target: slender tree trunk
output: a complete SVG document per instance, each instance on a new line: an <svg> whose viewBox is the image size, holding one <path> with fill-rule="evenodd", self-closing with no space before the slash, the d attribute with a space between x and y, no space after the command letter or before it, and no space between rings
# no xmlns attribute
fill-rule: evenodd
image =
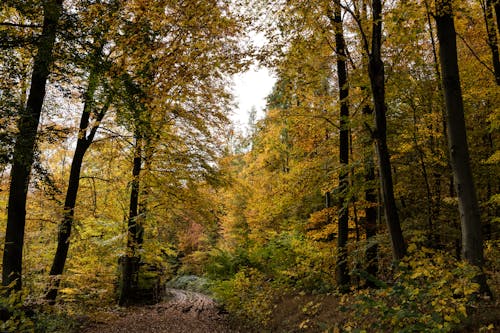
<svg viewBox="0 0 500 333"><path fill-rule="evenodd" d="M406 248L401 228L395 200L393 187L390 158L386 138L386 115L385 92L385 83L384 64L381 58L382 30L382 5L380 0L372 0L373 21L372 34L372 47L368 67L374 103L376 128L374 133L376 144L380 175L385 216L391 239L394 260L399 260L403 258L406 252Z"/></svg>
<svg viewBox="0 0 500 333"><path fill-rule="evenodd" d="M132 257L137 256L139 233L140 229L138 226L139 204L140 182L140 175L142 164L142 139L140 135L136 135L135 142L135 150L133 162L131 189L129 209L128 227L127 246L127 255Z"/></svg>
<svg viewBox="0 0 500 333"><path fill-rule="evenodd" d="M448 132L448 141L452 171L454 176L455 189L458 197L462 234L462 257L471 264L481 268L483 264L483 245L479 207L475 190L470 163L466 132L462 94L460 84L455 28L453 18L451 0L436 0L436 13L435 17L438 35L440 61L442 73L442 82L446 105ZM477 278L481 286L481 292L489 292L485 277L483 273Z"/></svg>
<svg viewBox="0 0 500 333"><path fill-rule="evenodd" d="M379 214L381 206L378 199L379 195L380 187L376 185L376 178L374 158L374 134L369 124L373 116L373 106L367 103L363 107L362 112L365 120L364 124L366 128L366 134L363 141L364 154L363 159L364 170L365 188L364 192L366 201L364 226L367 244L365 255L367 265L365 270L369 275L366 281L367 287L376 287L375 278L378 273L378 244L373 240L377 233L377 221L381 220ZM362 9L357 15L364 21L368 21L367 12L367 5L364 1L357 7ZM365 55L369 55L368 45L366 44ZM363 91L367 88L362 87ZM369 62L369 57L366 58Z"/></svg>
<svg viewBox="0 0 500 333"><path fill-rule="evenodd" d="M442 172L439 171L434 173L435 182L437 190L436 189L437 196L434 217L439 218L441 207L442 198L441 197L441 177L446 176L448 179L448 188L450 188L450 196L454 197L453 186L453 177L449 171L451 168L449 158L446 161L448 166L446 170ZM437 83L442 81L442 79L439 65L439 61L437 53L436 40L432 23L432 15L428 1L429 0L425 0L426 15L430 38L432 46L433 62ZM443 147L447 147L447 133L446 112L444 112L444 97L441 83L437 85L439 97L439 102L441 106L441 117L439 125L442 127L442 136L440 141L439 139L439 145ZM439 245L441 242L441 236L436 229L436 233L431 237L434 244Z"/></svg>
<svg viewBox="0 0 500 333"><path fill-rule="evenodd" d="M493 0L486 0L483 8L485 20L488 39L488 43L492 56L492 61L495 79L496 84L500 87L500 57L498 43L497 35L497 31L495 27L495 21L493 12L494 8ZM496 15L500 14L498 11ZM498 16L497 21L498 23Z"/></svg>
<svg viewBox="0 0 500 333"><path fill-rule="evenodd" d="M5 286L15 283L15 289L19 290L22 286L22 255L26 214L26 201L31 169L34 158L34 150L37 132L42 107L46 91L46 82L50 72L50 67L53 61L52 53L55 41L57 27L62 11L62 0L44 1L44 15L43 28L33 66L31 86L26 108L20 115L18 126L19 133L17 137L14 149L7 217L7 224L3 260L2 283Z"/></svg>
<svg viewBox="0 0 500 333"><path fill-rule="evenodd" d="M493 5L495 12L496 20L496 24L498 32L499 34L500 32L500 0L495 0L493 4Z"/></svg>
<svg viewBox="0 0 500 333"><path fill-rule="evenodd" d="M94 95L96 89L98 85L99 76L95 68L90 73L88 86L85 96L84 107L80 121L77 143L71 164L70 173L63 211L63 218L59 226L57 248L50 271L51 281L46 297L50 304L54 304L60 283L60 277L63 273L69 248L71 231L74 220L74 213L80 180L80 175L84 156L92 142L100 122L103 118L110 104L110 98L106 103L103 108L97 113L96 122L90 131L88 131L90 116L93 111Z"/></svg>
<svg viewBox="0 0 500 333"><path fill-rule="evenodd" d="M337 245L338 255L336 267L336 277L337 283L342 290L348 290L349 278L347 260L347 253L349 210L348 205L349 174L348 170L349 156L349 119L348 97L349 93L347 67L346 60L346 48L343 30L340 0L333 1L333 24L335 35L337 63L337 71L339 91L340 111L340 130L339 159L341 167L339 175L339 208Z"/></svg>
<svg viewBox="0 0 500 333"><path fill-rule="evenodd" d="M129 207L129 213L127 229L127 244L126 255L121 260L121 277L119 297L119 305L126 305L132 303L137 296L139 261L138 250L142 241L142 230L139 224L139 205L140 183L140 176L142 164L142 138L139 133L140 129L136 128L134 154L131 187Z"/></svg>

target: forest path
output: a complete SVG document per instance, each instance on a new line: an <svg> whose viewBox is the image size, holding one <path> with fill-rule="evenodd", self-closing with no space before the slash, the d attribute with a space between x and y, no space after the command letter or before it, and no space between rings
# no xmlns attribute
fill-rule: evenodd
<svg viewBox="0 0 500 333"><path fill-rule="evenodd" d="M147 333L184 333L188 332L197 333L233 333L237 332L229 327L228 319L226 315L222 313L214 300L207 296L199 293L176 289L167 289L167 296L164 301L154 305L130 307L104 321L95 321L82 332L87 333L104 333L127 332L132 333L136 332Z"/></svg>

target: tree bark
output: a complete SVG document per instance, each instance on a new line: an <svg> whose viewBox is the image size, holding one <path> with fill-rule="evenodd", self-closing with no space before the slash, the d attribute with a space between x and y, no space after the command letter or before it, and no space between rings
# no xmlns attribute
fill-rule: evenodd
<svg viewBox="0 0 500 333"><path fill-rule="evenodd" d="M500 32L500 0L495 0L494 4L493 5L495 11L496 21L496 26L499 34Z"/></svg>
<svg viewBox="0 0 500 333"><path fill-rule="evenodd" d="M54 304L60 283L60 277L63 273L69 248L71 232L74 220L74 213L80 181L80 177L84 156L92 142L100 122L103 118L110 104L110 98L103 107L97 114L96 121L90 132L88 129L90 117L93 110L94 96L98 83L99 75L95 66L90 73L87 90L85 96L84 107L80 121L77 143L71 164L70 173L63 211L63 218L59 226L57 247L50 272L51 282L46 297L50 304Z"/></svg>
<svg viewBox="0 0 500 333"><path fill-rule="evenodd" d="M496 84L500 87L500 57L498 44L497 33L495 26L494 13L493 15L494 5L493 0L486 0L483 8L485 20L488 39L488 43L492 56L492 61L495 79ZM500 14L498 11L496 15ZM498 16L497 21L498 23Z"/></svg>
<svg viewBox="0 0 500 333"><path fill-rule="evenodd" d="M456 35L451 4L451 0L436 0L436 13L435 17L439 43L439 51L442 74L442 82L446 106L448 131L448 143L450 155L450 159L456 192L458 196L459 209L462 233L462 257L471 264L481 268L483 264L483 243L479 207L471 170L466 131L462 96L459 73L456 40ZM483 273L477 278L481 286L481 292L489 292L485 277Z"/></svg>
<svg viewBox="0 0 500 333"><path fill-rule="evenodd" d="M18 291L22 286L22 255L26 217L26 202L31 170L34 157L34 151L38 126L42 107L46 91L46 83L53 60L52 56L58 22L62 12L62 0L44 1L44 14L43 29L39 41L37 54L34 61L31 82L31 86L26 108L20 115L18 126L19 133L16 139L14 150L7 214L7 223L3 260L2 283L5 286L15 283L14 288Z"/></svg>
<svg viewBox="0 0 500 333"><path fill-rule="evenodd" d="M134 153L129 209L129 214L127 226L127 244L126 255L121 259L122 263L122 269L120 278L119 305L127 305L133 303L137 297L139 264L140 259L138 254L138 250L142 241L142 236L141 227L138 222L139 218L139 205L140 183L140 176L142 164L142 146L143 140L140 134L140 129L136 127Z"/></svg>
<svg viewBox="0 0 500 333"><path fill-rule="evenodd" d="M336 278L338 286L343 290L348 290L349 278L347 260L348 224L349 218L348 214L349 210L348 195L349 183L348 179L349 175L348 169L349 159L349 112L348 101L349 91L346 58L346 44L344 39L340 0L333 1L333 21L330 15L334 29L335 35L337 63L337 73L339 90L340 112L340 131L339 154L339 160L341 166L339 176L339 206L337 247L338 253L336 268Z"/></svg>
<svg viewBox="0 0 500 333"><path fill-rule="evenodd" d="M128 228L127 245L127 256L136 256L139 245L140 233L140 227L138 224L140 181L140 175L142 164L142 137L138 134L136 134L135 143L132 175L131 190L129 208Z"/></svg>
<svg viewBox="0 0 500 333"><path fill-rule="evenodd" d="M391 168L390 157L387 145L386 133L387 129L386 120L385 89L385 83L384 64L381 58L382 30L382 5L380 0L374 0L372 3L373 20L372 27L372 46L369 61L368 68L372 91L374 104L376 129L374 135L376 144L380 174L385 217L388 227L391 239L392 250L394 259L399 260L403 258L406 252L406 248L402 232L394 195Z"/></svg>

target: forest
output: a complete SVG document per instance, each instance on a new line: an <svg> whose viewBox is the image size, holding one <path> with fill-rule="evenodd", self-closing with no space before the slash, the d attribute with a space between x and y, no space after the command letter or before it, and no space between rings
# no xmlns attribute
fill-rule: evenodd
<svg viewBox="0 0 500 333"><path fill-rule="evenodd" d="M0 246L2 282L0 289L0 332L499 332L500 323L500 0L4 0L0 5ZM269 68L276 80L261 117L254 109L244 130L229 121L236 108L232 77L257 66Z"/></svg>

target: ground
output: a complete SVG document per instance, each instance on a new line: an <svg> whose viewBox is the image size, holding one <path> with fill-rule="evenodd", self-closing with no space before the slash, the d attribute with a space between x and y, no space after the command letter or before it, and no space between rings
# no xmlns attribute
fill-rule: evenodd
<svg viewBox="0 0 500 333"><path fill-rule="evenodd" d="M117 332L130 333L248 333L277 333L281 332L294 333L306 333L339 332L342 325L348 318L346 313L340 311L339 297L335 295L294 295L284 296L276 299L273 314L265 326L256 322L252 327L240 320L231 319L210 297L196 292L174 289L167 289L168 296L160 303L153 305L121 308L101 314L98 318L87 318L83 333L113 333ZM500 325L500 310L499 301L491 300L482 304L481 308L470 309L472 314L454 333L497 332ZM371 322L376 321L376 317L368 315L363 323L369 328Z"/></svg>
<svg viewBox="0 0 500 333"><path fill-rule="evenodd" d="M147 333L205 333L209 332L214 333L231 333L239 331L231 328L227 316L217 305L212 299L205 295L189 291L174 289L167 289L167 296L163 302L154 305L131 307L114 313L110 312L100 320L95 320L89 319L87 326L83 331L85 333L106 333L125 332L132 333L136 332Z"/></svg>

